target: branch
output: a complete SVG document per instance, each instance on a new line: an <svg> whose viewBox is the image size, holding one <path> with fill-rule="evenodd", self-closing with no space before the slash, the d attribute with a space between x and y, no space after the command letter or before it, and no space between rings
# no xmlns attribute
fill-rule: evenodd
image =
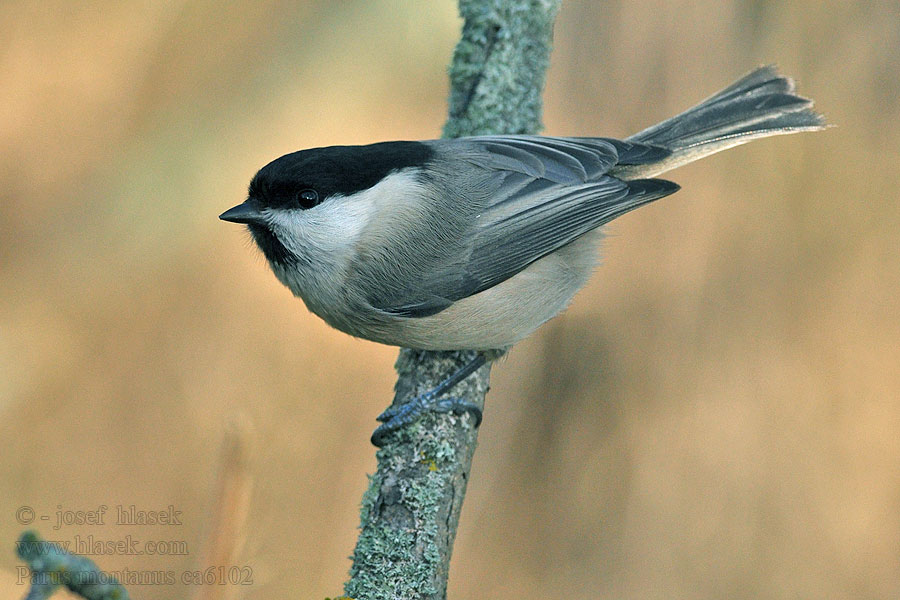
<svg viewBox="0 0 900 600"><path fill-rule="evenodd" d="M76 594L89 600L128 600L129 596L125 588L112 576L102 571L90 560L62 549L59 545L42 540L34 531L25 531L16 544L17 556L27 563L32 573L31 585L25 600L43 600L50 597L57 589L64 587Z"/></svg>
<svg viewBox="0 0 900 600"><path fill-rule="evenodd" d="M356 600L440 600L445 598L450 559L477 437L470 415L430 414L392 436L377 453L378 467L362 500L360 532L345 593ZM460 13L464 20L462 35L449 70L451 85L449 117L444 129L444 137L497 133L535 133L541 129L541 96L551 46L552 26L561 0L459 0ZM430 389L475 356L473 351L435 352L401 349L396 365L398 376L394 406ZM482 407L489 384L490 362L453 389L454 396Z"/></svg>

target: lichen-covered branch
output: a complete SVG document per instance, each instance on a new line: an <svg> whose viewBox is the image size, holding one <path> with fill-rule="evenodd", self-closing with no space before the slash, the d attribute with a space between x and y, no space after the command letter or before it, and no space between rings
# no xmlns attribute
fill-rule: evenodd
<svg viewBox="0 0 900 600"><path fill-rule="evenodd" d="M59 545L42 540L35 532L26 531L15 544L18 557L27 563L31 572L31 585L25 600L43 600L50 597L57 589L63 587L88 600L128 600L129 596L125 588L112 576L99 570L93 561L62 549Z"/></svg>
<svg viewBox="0 0 900 600"><path fill-rule="evenodd" d="M393 435L377 453L378 467L362 500L361 529L345 594L357 600L437 600L445 598L450 559L477 438L471 415L431 414ZM449 117L444 129L444 137L498 133L535 133L541 129L541 95L550 53L553 23L561 0L459 0L460 12L465 24L449 70L451 86ZM397 362L398 379L394 403L401 403L436 386L443 379L474 357L473 352L430 352L402 349ZM482 407L489 384L490 362L453 389L454 396Z"/></svg>
<svg viewBox="0 0 900 600"><path fill-rule="evenodd" d="M551 46L553 24L561 0L459 0L460 13L464 20L462 36L456 48L449 72L451 84L448 120L444 128L444 137L506 133L511 134L536 133L542 129L542 94Z"/></svg>

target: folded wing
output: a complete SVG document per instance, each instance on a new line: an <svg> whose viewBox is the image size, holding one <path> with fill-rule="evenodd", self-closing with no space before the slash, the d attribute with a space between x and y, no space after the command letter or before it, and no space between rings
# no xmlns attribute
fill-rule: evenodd
<svg viewBox="0 0 900 600"><path fill-rule="evenodd" d="M462 139L467 143L474 143L479 149L477 166L493 171L502 181L499 194L475 217L465 233L466 257L452 256L440 265L430 265L408 289L389 298L369 298L373 305L396 316L423 317L439 312L456 301L485 290L513 276L537 260L570 243L582 235L637 207L677 191L678 185L661 179L622 180L606 174L614 166L646 163L664 159L670 151L655 146L601 138L555 138L532 136L484 136Z"/></svg>

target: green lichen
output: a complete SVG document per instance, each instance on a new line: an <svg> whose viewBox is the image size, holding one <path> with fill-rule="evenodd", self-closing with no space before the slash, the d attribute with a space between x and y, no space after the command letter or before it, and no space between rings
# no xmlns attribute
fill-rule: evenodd
<svg viewBox="0 0 900 600"><path fill-rule="evenodd" d="M444 137L498 133L535 133L541 129L542 102L541 98L550 52L553 24L560 2L552 0L460 0L460 13L465 20L462 37L457 47L449 71L451 86L449 118L444 129Z"/></svg>
<svg viewBox="0 0 900 600"><path fill-rule="evenodd" d="M88 600L128 600L129 596L127 591L115 578L100 570L93 561L65 550L57 544L45 541L35 531L25 531L16 544L16 551L19 558L26 562L32 573L31 584L25 600L43 600L50 597L60 588L65 588Z"/></svg>

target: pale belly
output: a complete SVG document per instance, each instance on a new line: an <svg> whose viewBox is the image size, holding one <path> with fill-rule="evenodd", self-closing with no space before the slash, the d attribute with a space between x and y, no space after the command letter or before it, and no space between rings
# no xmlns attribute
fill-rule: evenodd
<svg viewBox="0 0 900 600"><path fill-rule="evenodd" d="M493 287L455 303L450 307L432 316L394 321L376 340L389 344L428 350L495 349L507 348L530 334L542 324L566 308L574 296L588 281L597 263L599 243L603 232L596 230L586 234L571 244L535 262L513 277Z"/></svg>

